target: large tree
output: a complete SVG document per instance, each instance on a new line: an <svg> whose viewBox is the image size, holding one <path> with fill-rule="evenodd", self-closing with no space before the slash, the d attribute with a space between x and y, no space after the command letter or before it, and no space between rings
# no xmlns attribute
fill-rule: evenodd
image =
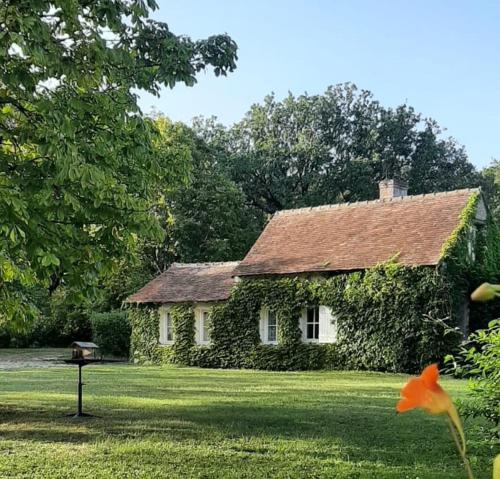
<svg viewBox="0 0 500 479"><path fill-rule="evenodd" d="M211 65L218 76L235 69L236 45L230 37L221 35L198 41L173 34L165 23L155 22L147 17L156 6L154 0L0 0L0 321L11 319L23 320L33 309L23 290L34 284L43 284L52 291L61 284L71 285L80 297L91 294L97 285L99 276L114 265L117 257L134 248L138 235L146 233L158 238L162 231L150 209L157 201L158 184L168 184L183 169L169 163L169 155L154 154L158 133L143 118L138 108L136 91L144 90L157 95L162 85L173 87L178 81L193 86L199 71Z"/></svg>
<svg viewBox="0 0 500 479"><path fill-rule="evenodd" d="M325 203L374 199L377 195L377 182L384 178L399 177L408 180L411 194L415 194L459 188L477 184L478 175L468 160L463 148L450 138L443 138L439 127L434 121L424 118L405 104L394 109L382 107L368 91L360 91L351 83L328 88L324 94L311 96L306 94L296 97L290 94L280 102L273 95L266 97L263 103L253 105L244 118L226 133L226 143L230 154L227 166L230 175L242 187L250 201L264 212L270 213L283 208L314 205Z"/></svg>

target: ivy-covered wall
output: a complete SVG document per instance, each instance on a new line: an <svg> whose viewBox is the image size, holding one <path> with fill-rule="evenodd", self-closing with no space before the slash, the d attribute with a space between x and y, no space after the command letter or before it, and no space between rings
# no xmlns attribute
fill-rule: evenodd
<svg viewBox="0 0 500 479"><path fill-rule="evenodd" d="M163 362L210 367L288 370L339 368L416 372L431 362L440 361L457 346L462 337L459 326L463 316L465 301L470 290L499 271L499 239L497 227L490 221L476 229L474 221L478 197L473 196L464 211L458 228L443 247L442 260L438 267L409 267L398 264L396 258L368 270L318 279L284 277L242 280L234 287L230 300L212 308L210 330L211 346L196 346L194 338L194 304L181 304L171 308L175 343L168 347L158 347L158 316L154 308L135 307L131 316L134 331L132 342L133 356L136 361ZM303 308L319 305L330 307L337 320L337 343L325 345L302 343L299 319ZM278 322L278 345L265 345L260 342L259 331L260 310L263 306L276 311ZM469 243L477 245L472 256Z"/></svg>

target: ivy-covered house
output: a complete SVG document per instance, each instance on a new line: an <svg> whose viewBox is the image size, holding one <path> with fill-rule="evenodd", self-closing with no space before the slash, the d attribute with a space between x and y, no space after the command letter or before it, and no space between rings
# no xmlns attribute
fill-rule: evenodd
<svg viewBox="0 0 500 479"><path fill-rule="evenodd" d="M252 367L268 369L361 368L412 372L430 361L442 359L468 330L470 321L468 294L477 281L488 279L498 271L498 237L479 189L467 189L435 194L408 196L406 187L402 182L386 180L380 183L379 200L281 211L273 216L252 248L241 262L189 264L175 264L128 299L132 324L132 354L137 361L167 362L214 367Z"/></svg>

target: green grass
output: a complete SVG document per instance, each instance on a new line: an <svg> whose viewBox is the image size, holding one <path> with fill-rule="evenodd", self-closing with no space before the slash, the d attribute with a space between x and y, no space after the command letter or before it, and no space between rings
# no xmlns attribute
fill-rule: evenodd
<svg viewBox="0 0 500 479"><path fill-rule="evenodd" d="M465 478L448 433L444 418L428 416L418 411L398 416L393 409L406 376L371 373L337 372L285 373L141 367L123 365L89 366L84 369L84 408L102 417L89 420L72 420L62 415L75 409L76 368L61 368L0 371L0 478L362 478ZM477 479L490 477L492 451L482 451L472 443ZM463 395L466 383L444 379L444 386L456 397Z"/></svg>

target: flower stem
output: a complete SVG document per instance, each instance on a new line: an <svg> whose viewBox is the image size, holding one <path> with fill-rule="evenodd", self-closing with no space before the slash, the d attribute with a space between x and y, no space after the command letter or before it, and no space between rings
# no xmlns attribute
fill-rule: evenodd
<svg viewBox="0 0 500 479"><path fill-rule="evenodd" d="M462 445L459 437L454 423L451 417L448 414L448 419L451 432L456 446L462 460L465 468L468 475L468 479L474 479L474 475L472 470L468 459L465 452L465 444Z"/></svg>

